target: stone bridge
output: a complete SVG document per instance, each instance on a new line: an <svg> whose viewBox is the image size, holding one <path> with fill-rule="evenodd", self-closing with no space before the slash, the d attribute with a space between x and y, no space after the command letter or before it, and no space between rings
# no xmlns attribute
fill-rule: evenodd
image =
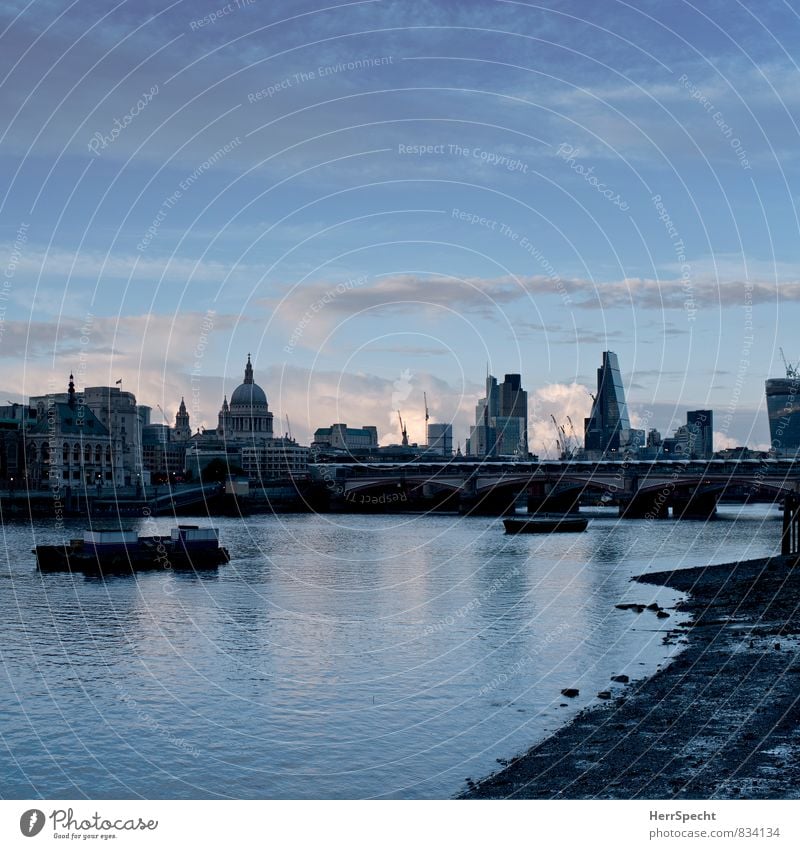
<svg viewBox="0 0 800 849"><path fill-rule="evenodd" d="M526 494L529 512L570 512L578 509L581 500L619 505L620 515L636 518L668 516L670 507L675 517L706 517L714 514L720 493L732 489L773 494L777 498L787 493L800 493L800 463L790 460L639 461L635 460L506 462L489 460L469 461L460 458L447 462L379 463L336 463L314 464L310 467L312 484L331 510L354 509L371 505L422 506L442 505L460 508L461 512L502 513L512 510L520 497Z"/></svg>

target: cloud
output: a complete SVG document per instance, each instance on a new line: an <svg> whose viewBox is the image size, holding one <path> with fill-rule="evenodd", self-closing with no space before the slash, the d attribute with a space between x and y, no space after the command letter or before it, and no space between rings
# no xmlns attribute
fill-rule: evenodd
<svg viewBox="0 0 800 849"><path fill-rule="evenodd" d="M55 387L66 387L69 372L74 372L77 385L111 385L122 378L124 388L135 393L140 403L161 406L174 413L182 394L188 396L191 390L191 375L206 376L209 371L205 358L229 340L231 331L241 323L239 316L185 311L181 316L148 314L115 317L103 316L63 317L58 320L29 322L5 321L0 338L0 353L7 364L14 363L13 371L18 375L17 384L6 381L12 392L26 396L41 394Z"/></svg>
<svg viewBox="0 0 800 849"><path fill-rule="evenodd" d="M406 274L361 279L357 286L321 281L295 287L280 300L272 298L264 300L287 327L294 327L307 346L315 344L344 317L403 314L440 314L443 309L494 318L510 312L510 308L526 300L533 302L542 297L565 298L577 309L596 310L632 309L662 311L683 310L692 314L701 309L721 309L800 300L800 281L770 282L760 281L697 279L688 285L681 279L628 278L605 282L573 277L555 280L547 276L504 276L489 278ZM618 330L607 332L581 330L578 341L597 342L610 338L622 338ZM662 331L669 336L681 335L689 331L669 325ZM522 322L519 327L542 329L539 325ZM512 325L521 321L515 312Z"/></svg>
<svg viewBox="0 0 800 849"><path fill-rule="evenodd" d="M74 251L59 249L48 250L31 244L24 247L15 266L15 275L24 275L23 280L34 282L41 276L46 279L57 279L61 289L73 278L80 280L128 280L132 282L164 280L171 283L178 282L183 283L198 282L219 284L231 274L242 279L251 279L260 275L264 269L242 264L233 264L207 259L192 259L181 256L155 256L140 254L103 253L91 250ZM0 243L0 255L12 255L13 245Z"/></svg>
<svg viewBox="0 0 800 849"><path fill-rule="evenodd" d="M567 439L572 446L583 445L583 419L590 414L592 402L587 387L576 382L568 384L558 383L549 384L531 391L529 399L531 415L529 423L529 449L545 457L556 457L559 453L556 444L557 432L550 415L554 416L559 425L565 428ZM559 434L558 438L563 441L564 436ZM573 421L571 427L567 417Z"/></svg>

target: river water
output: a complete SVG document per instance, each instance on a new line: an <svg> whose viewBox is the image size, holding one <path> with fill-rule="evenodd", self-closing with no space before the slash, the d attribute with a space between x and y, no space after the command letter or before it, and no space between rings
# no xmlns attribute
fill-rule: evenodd
<svg viewBox="0 0 800 849"><path fill-rule="evenodd" d="M103 579L37 573L30 548L64 536L45 522L4 524L0 585L0 795L7 798L444 798L463 790L466 777L477 779L565 723L619 672L638 678L651 673L680 647L663 645L664 632L681 620L616 610L622 600L673 605L679 596L669 590L629 583L633 574L773 554L781 531L776 508L728 505L714 522L617 520L614 510L595 509L587 533L549 536L505 536L499 519L489 517L296 515L214 519L233 561L215 572L199 575L162 572ZM159 532L167 532L175 520L155 519ZM559 695L564 687L580 688L575 700ZM77 535L85 524L67 523L66 535ZM155 533L152 519L139 532Z"/></svg>

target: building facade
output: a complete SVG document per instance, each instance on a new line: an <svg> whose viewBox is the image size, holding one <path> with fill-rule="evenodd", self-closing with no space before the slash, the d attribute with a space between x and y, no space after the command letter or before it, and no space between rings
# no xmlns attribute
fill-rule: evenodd
<svg viewBox="0 0 800 849"><path fill-rule="evenodd" d="M143 427L142 441L143 475L142 483L161 483L183 475L185 467L185 460L187 441L177 440L172 429L165 424L148 424Z"/></svg>
<svg viewBox="0 0 800 849"><path fill-rule="evenodd" d="M696 410L687 412L687 421L686 426L691 435L690 454L693 459L711 459L714 453L713 446L713 410Z"/></svg>
<svg viewBox="0 0 800 849"><path fill-rule="evenodd" d="M366 426L359 428L350 428L344 423L336 423L326 428L318 428L315 432L311 448L320 451L339 451L354 454L367 454L378 450L378 435L376 426Z"/></svg>
<svg viewBox="0 0 800 849"><path fill-rule="evenodd" d="M35 423L23 426L23 445L26 474L30 483L34 485L89 487L122 486L126 481L121 440L113 435L108 428L75 391L72 374L67 393L48 396L43 407L37 398ZM63 402L54 399L63 396Z"/></svg>
<svg viewBox="0 0 800 849"><path fill-rule="evenodd" d="M427 453L450 458L453 454L453 446L452 425L443 423L429 423L427 426Z"/></svg>
<svg viewBox="0 0 800 849"><path fill-rule="evenodd" d="M120 467L123 485L136 484L136 474L142 469L142 426L141 413L133 393L121 390L118 386L91 386L75 392L77 403L90 410L109 432L113 441L121 446L122 456ZM30 405L36 409L38 418L45 416L49 403L68 403L67 393L56 393L51 395L31 396Z"/></svg>

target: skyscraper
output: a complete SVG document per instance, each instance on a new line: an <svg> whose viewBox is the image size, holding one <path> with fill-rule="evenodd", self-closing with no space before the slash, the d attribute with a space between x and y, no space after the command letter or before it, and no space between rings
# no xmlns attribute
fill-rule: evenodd
<svg viewBox="0 0 800 849"><path fill-rule="evenodd" d="M507 456L528 457L527 419L528 415L528 395L521 385L521 376L517 374L506 374L502 383L498 384L497 379L487 374L486 385L486 397L480 400L476 407L476 423L471 429L467 445L467 453L472 456Z"/></svg>
<svg viewBox="0 0 800 849"><path fill-rule="evenodd" d="M446 457L451 457L453 453L452 425L448 423L429 423L427 426L427 452L430 454L440 455Z"/></svg>
<svg viewBox="0 0 800 849"><path fill-rule="evenodd" d="M706 459L711 459L713 455L713 411L709 410L687 411L687 427L694 435L693 445L690 452L693 458Z"/></svg>
<svg viewBox="0 0 800 849"><path fill-rule="evenodd" d="M586 451L596 451L604 454L619 451L621 431L630 431L630 425L618 359L615 353L606 350L603 354L602 367L597 370L597 394L593 398L593 404L590 416L584 420Z"/></svg>
<svg viewBox="0 0 800 849"><path fill-rule="evenodd" d="M800 452L800 377L796 374L789 375L787 370L787 378L768 379L765 384L767 407L770 431L771 449L777 456L793 456Z"/></svg>

